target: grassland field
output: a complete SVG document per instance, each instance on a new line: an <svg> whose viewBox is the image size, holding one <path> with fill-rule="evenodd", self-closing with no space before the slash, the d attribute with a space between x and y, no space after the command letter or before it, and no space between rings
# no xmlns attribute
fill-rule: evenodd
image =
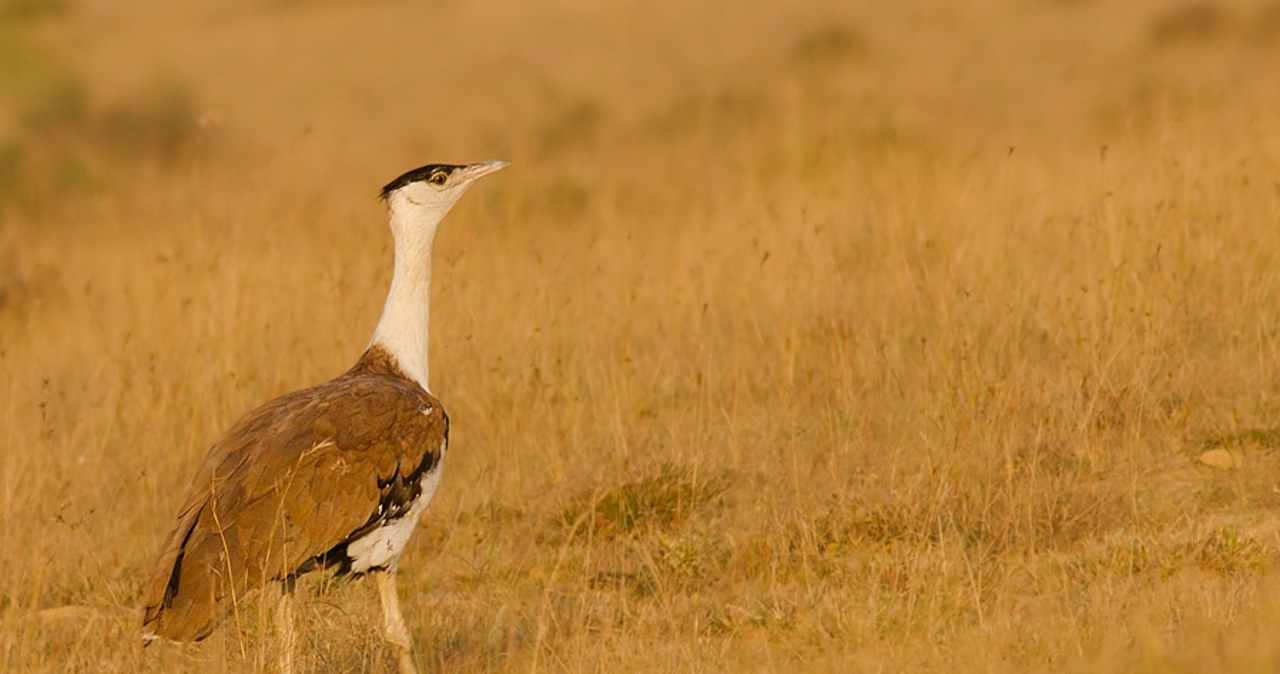
<svg viewBox="0 0 1280 674"><path fill-rule="evenodd" d="M222 430L260 401L340 374L366 346L390 279L391 242L377 188L400 171L427 162L509 158L513 167L473 188L445 222L435 249L431 384L453 417L453 447L443 485L402 561L400 591L424 672L1273 672L1280 668L1280 3L1261 0L774 1L228 0L0 0L0 670L19 672L270 672L275 642L255 602L199 646L138 645L139 591L196 463ZM393 671L371 586L314 579L304 583L302 667L316 672Z"/></svg>

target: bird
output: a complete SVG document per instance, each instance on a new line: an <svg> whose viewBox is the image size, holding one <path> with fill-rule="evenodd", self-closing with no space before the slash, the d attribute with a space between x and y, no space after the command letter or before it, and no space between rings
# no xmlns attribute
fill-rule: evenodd
<svg viewBox="0 0 1280 674"><path fill-rule="evenodd" d="M329 381L280 396L245 414L211 446L182 500L173 527L142 590L142 635L145 644L160 639L179 642L200 641L213 632L220 618L256 591L278 587L275 618L280 636L279 668L292 672L294 654L293 587L298 576L315 571L332 571L335 575L374 578L383 612L384 639L396 650L401 674L415 673L412 641L399 606L396 575L401 553L440 484L444 460L449 448L449 417L428 383L428 335L432 248L440 222L475 181L510 165L507 161L495 160L469 164L430 164L405 172L384 186L379 197L386 203L394 245L393 275L383 311L365 351L348 371Z"/></svg>

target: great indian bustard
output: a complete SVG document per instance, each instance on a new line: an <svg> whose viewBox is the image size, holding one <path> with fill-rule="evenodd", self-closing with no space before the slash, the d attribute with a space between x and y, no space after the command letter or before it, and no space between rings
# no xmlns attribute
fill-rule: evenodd
<svg viewBox="0 0 1280 674"><path fill-rule="evenodd" d="M501 160L465 165L427 165L401 175L382 188L394 239L394 275L382 315L366 351L348 372L326 383L279 397L245 415L212 447L192 483L144 591L143 638L194 642L208 636L225 610L253 590L278 581L282 592L276 615L282 633L281 668L291 670L294 641L290 589L296 576L325 567L342 574L374 575L383 608L387 641L398 649L400 672L415 672L411 640L399 608L395 579L398 557L439 485L449 434L449 418L428 387L429 290L433 242L439 223L474 180L508 166Z"/></svg>

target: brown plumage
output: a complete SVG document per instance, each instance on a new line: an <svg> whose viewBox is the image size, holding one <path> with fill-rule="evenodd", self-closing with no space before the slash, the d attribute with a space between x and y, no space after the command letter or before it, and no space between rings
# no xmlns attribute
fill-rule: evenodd
<svg viewBox="0 0 1280 674"><path fill-rule="evenodd" d="M346 373L326 383L277 398L245 415L213 446L191 486L144 592L144 630L174 641L200 640L212 631L220 615L251 591L273 580L287 580L318 567L331 566L344 573L352 568L345 547L380 525L403 516L420 494L422 476L439 469L448 438L448 419L439 401L402 373L389 353L375 345Z"/></svg>
<svg viewBox="0 0 1280 674"><path fill-rule="evenodd" d="M380 598L386 642L397 650L400 674L414 674L413 639L400 608L395 576L398 560L440 482L448 438L449 421L438 401L428 393L428 339L432 247L440 222L475 180L509 166L505 161L494 160L465 165L431 164L406 172L383 187L396 253L388 297L367 351L350 371L327 383L277 398L246 415L212 448L179 509L176 524L143 591L143 639L200 640L209 634L222 614L258 588L279 582L284 592L276 607L281 672L293 672L295 638L291 590L294 577L320 567L372 576Z"/></svg>

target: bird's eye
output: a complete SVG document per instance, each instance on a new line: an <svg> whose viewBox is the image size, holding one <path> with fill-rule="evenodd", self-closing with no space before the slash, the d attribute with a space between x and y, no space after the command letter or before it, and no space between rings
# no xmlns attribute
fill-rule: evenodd
<svg viewBox="0 0 1280 674"><path fill-rule="evenodd" d="M431 174L428 179L428 182L434 185L439 186L444 185L447 179L447 174L442 171L438 171Z"/></svg>

